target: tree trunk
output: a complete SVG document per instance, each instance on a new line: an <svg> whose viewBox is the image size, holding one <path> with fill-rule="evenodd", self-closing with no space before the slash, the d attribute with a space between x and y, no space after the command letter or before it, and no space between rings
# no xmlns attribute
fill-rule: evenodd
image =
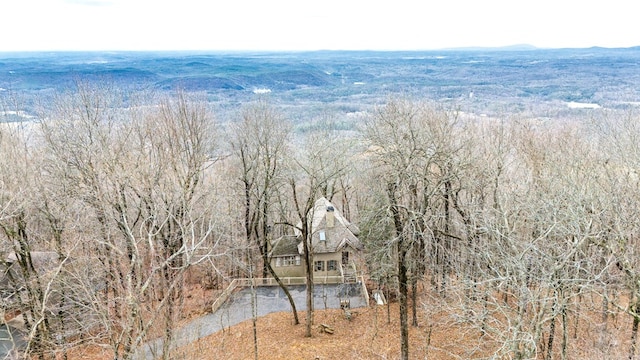
<svg viewBox="0 0 640 360"><path fill-rule="evenodd" d="M556 316L554 315L551 320L551 322L549 328L549 334L547 343L546 360L551 360L552 358L552 353L553 345L555 334ZM554 302L554 306L555 308L555 304Z"/></svg>
<svg viewBox="0 0 640 360"><path fill-rule="evenodd" d="M401 360L408 360L409 356L408 322L407 313L407 295L408 290L407 285L407 268L406 264L407 250L403 240L403 229L395 194L395 192L398 184L390 183L387 190L391 205L390 209L393 217L397 241L397 252L398 256L397 261L398 274L400 326L401 340Z"/></svg>
<svg viewBox="0 0 640 360"><path fill-rule="evenodd" d="M387 310L387 324L391 324L390 303L391 305L390 296L390 290L389 292L390 285L388 279L387 280L386 288Z"/></svg>
<svg viewBox="0 0 640 360"><path fill-rule="evenodd" d="M262 211L262 227L261 229L262 241L258 240L258 246L261 252L263 263L263 278L266 278L269 273L276 281L285 294L291 306L294 319L294 325L299 325L299 320L295 303L287 287L273 269L270 263L269 253L270 231L268 224L268 201L264 201ZM247 199L247 206L250 205ZM248 215L245 216L248 220ZM246 240L249 241L249 236Z"/></svg>
<svg viewBox="0 0 640 360"><path fill-rule="evenodd" d="M407 268L405 264L406 256L406 250L402 241L398 241L398 270L399 292L399 302L401 342L401 360L409 360L408 322L407 310Z"/></svg>
<svg viewBox="0 0 640 360"><path fill-rule="evenodd" d="M568 322L566 305L564 304L563 303L561 310L562 321L563 329L563 335L562 344L561 355L561 359L564 360L567 358L568 334ZM578 314L577 310L575 314ZM575 317L578 318L578 316Z"/></svg>
<svg viewBox="0 0 640 360"><path fill-rule="evenodd" d="M602 302L602 308L601 319L602 323L600 327L599 344L601 348L604 346L607 334L608 324L608 309L609 307L607 290L606 287L603 289Z"/></svg>
<svg viewBox="0 0 640 360"><path fill-rule="evenodd" d="M310 247L309 241L310 236L308 227L306 223L307 221L306 217L303 218L302 233L303 244L306 272L306 304L307 308L306 313L306 324L305 337L312 337L313 309L313 259Z"/></svg>
<svg viewBox="0 0 640 360"><path fill-rule="evenodd" d="M267 265L269 271L271 275L276 281L287 297L288 300L291 306L293 315L294 317L294 325L298 325L299 324L299 320L295 303L287 287L275 272L271 266L268 262Z"/></svg>
<svg viewBox="0 0 640 360"><path fill-rule="evenodd" d="M306 304L307 308L306 315L306 324L305 337L310 337L312 336L311 332L313 320L313 274L312 270L311 265L307 265L306 284Z"/></svg>
<svg viewBox="0 0 640 360"><path fill-rule="evenodd" d="M411 285L412 303L411 308L412 306L412 326L416 327L418 326L417 309L417 279L415 276L411 281Z"/></svg>
<svg viewBox="0 0 640 360"><path fill-rule="evenodd" d="M633 320L631 338L631 343L629 353L629 360L633 360L635 356L637 344L637 337L638 329L640 322L640 318L637 313L640 303L640 302L636 302L632 307L633 316Z"/></svg>
<svg viewBox="0 0 640 360"><path fill-rule="evenodd" d="M257 321L257 297L256 288L254 282L253 260L251 257L249 265L250 280L251 302L252 324L252 330L254 350L254 359L257 360L259 359L258 346Z"/></svg>

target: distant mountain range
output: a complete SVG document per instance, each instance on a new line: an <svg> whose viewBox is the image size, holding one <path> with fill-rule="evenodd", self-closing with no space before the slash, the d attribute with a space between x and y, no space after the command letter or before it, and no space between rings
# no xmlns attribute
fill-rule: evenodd
<svg viewBox="0 0 640 360"><path fill-rule="evenodd" d="M640 47L629 48L541 49L526 44L499 48L463 48L434 51L329 51L303 52L76 52L46 53L0 53L0 94L17 93L26 98L45 97L59 91L71 89L77 81L98 81L132 89L145 89L159 92L172 91L178 88L205 94L222 109L229 109L266 94L279 103L294 106L308 106L316 111L319 106L335 109L339 113L360 111L385 101L391 96L404 96L427 99L460 107L470 111L490 114L503 112L526 111L533 112L567 102L592 103L611 108L624 108L640 102Z"/></svg>
<svg viewBox="0 0 640 360"><path fill-rule="evenodd" d="M513 45L504 46L498 47L465 47L449 48L444 50L455 51L530 51L540 49L535 46L528 44L515 44Z"/></svg>

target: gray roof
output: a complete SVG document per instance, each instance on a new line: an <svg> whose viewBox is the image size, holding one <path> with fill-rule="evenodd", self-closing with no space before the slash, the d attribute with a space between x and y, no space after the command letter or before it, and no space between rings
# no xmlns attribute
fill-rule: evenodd
<svg viewBox="0 0 640 360"><path fill-rule="evenodd" d="M36 271L46 271L54 268L59 264L58 255L55 251L31 251L30 254L33 265ZM13 252L9 252L6 257L5 260L7 264L11 264L17 261L17 255Z"/></svg>
<svg viewBox="0 0 640 360"><path fill-rule="evenodd" d="M297 246L299 241L297 237L289 235L286 235L275 240L272 245L271 256L286 256L299 255L298 248Z"/></svg>
<svg viewBox="0 0 640 360"><path fill-rule="evenodd" d="M323 197L316 201L312 210L313 214L312 225L312 245L314 253L331 253L341 251L346 245L358 250L364 248L357 236L359 229L353 224L343 217L333 204ZM333 213L334 223L334 227L328 227L327 218L327 213ZM298 246L299 253L302 253L302 245L301 242ZM324 240L321 240L320 235L324 231Z"/></svg>
<svg viewBox="0 0 640 360"><path fill-rule="evenodd" d="M52 251L32 251L30 254L34 269L39 273L44 273L53 269L59 265L58 254ZM0 261L0 292L1 292L9 288L11 283L9 280L8 273L11 272L15 275L15 268L18 264L14 265L18 258L14 252L11 252L5 255L3 261Z"/></svg>

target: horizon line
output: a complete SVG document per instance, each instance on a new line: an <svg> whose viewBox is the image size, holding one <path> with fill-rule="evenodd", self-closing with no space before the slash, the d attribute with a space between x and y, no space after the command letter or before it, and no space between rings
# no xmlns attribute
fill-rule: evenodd
<svg viewBox="0 0 640 360"><path fill-rule="evenodd" d="M0 50L0 54L37 53L146 53L161 52L178 53L301 53L324 52L422 52L445 51L485 51L490 50L523 51L548 50L571 50L594 49L631 49L640 47L640 45L611 47L605 46L569 47L540 47L529 44L512 44L514 45L496 46L467 46L438 48L394 49L351 49L347 48L343 49L238 49L145 49L141 50L129 49L50 49L44 50L40 49L20 50Z"/></svg>

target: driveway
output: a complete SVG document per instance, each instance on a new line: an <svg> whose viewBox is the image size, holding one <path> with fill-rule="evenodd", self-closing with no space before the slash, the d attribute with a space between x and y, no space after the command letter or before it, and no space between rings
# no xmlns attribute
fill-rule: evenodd
<svg viewBox="0 0 640 360"><path fill-rule="evenodd" d="M248 287L233 294L219 310L214 313L204 316L195 320L174 332L174 348L183 346L193 342L198 339L252 318L251 301L251 291ZM351 308L367 306L363 295L361 284L319 284L314 286L314 309L340 308L340 301L349 299ZM256 287L257 317L263 316L274 312L291 311L290 305L284 292L278 286ZM154 354L160 354L162 347L162 338L146 344L134 358L150 360L154 359ZM289 291L293 298L298 311L306 311L306 286L288 286Z"/></svg>
<svg viewBox="0 0 640 360"><path fill-rule="evenodd" d="M17 359L18 355L12 352L15 348L20 349L24 347L24 341L22 336L20 332L15 329L2 324L0 327L0 360L9 359Z"/></svg>

